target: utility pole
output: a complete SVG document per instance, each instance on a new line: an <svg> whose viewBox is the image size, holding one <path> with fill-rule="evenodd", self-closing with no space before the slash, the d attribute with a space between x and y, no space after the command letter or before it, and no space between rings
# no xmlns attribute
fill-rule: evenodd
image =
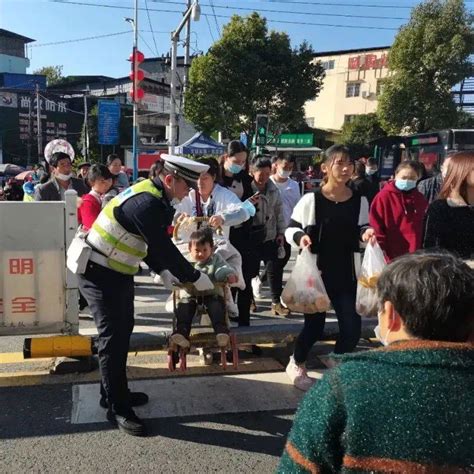
<svg viewBox="0 0 474 474"><path fill-rule="evenodd" d="M83 136L83 154L86 162L89 160L89 140L88 117L88 110L87 97L89 93L89 85L87 85L86 90L83 97L84 101L84 113Z"/></svg>
<svg viewBox="0 0 474 474"><path fill-rule="evenodd" d="M134 9L134 20L133 24L134 30L133 55L134 74L133 87L134 92L133 105L133 135L132 139L133 143L132 146L133 168L133 180L136 181L138 177L138 152L137 148L138 128L138 108L137 85L138 63L137 59L138 35L138 0L135 0Z"/></svg>
<svg viewBox="0 0 474 474"><path fill-rule="evenodd" d="M177 134L176 111L176 101L177 93L176 95L177 79L177 50L180 33L189 20L190 22L191 16L194 21L198 21L200 17L200 9L198 0L195 0L187 9L179 25L171 34L171 40L172 44L171 53L171 69L170 92L170 111L169 134L169 139L168 154L174 154Z"/></svg>
<svg viewBox="0 0 474 474"><path fill-rule="evenodd" d="M32 104L31 95L29 96L28 113L28 132L27 153L27 165L31 165L31 152L33 135L32 130Z"/></svg>
<svg viewBox="0 0 474 474"><path fill-rule="evenodd" d="M191 28L191 23L189 20L186 24L186 34L185 45L184 64L183 85L181 105L183 111L184 110L185 98L185 94L187 90L189 77L190 57L190 50ZM187 9L191 8L191 0L187 0Z"/></svg>
<svg viewBox="0 0 474 474"><path fill-rule="evenodd" d="M39 86L40 85L36 84L36 94L37 116L37 136L38 158L38 163L42 162L41 161L42 156L43 152L42 139L41 114L41 103L39 90Z"/></svg>

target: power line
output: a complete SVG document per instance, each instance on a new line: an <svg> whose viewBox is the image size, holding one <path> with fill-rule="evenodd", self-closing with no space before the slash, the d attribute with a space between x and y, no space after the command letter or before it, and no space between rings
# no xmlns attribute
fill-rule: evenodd
<svg viewBox="0 0 474 474"><path fill-rule="evenodd" d="M362 4L340 3L321 2L299 1L272 0L271 3L281 3L291 5L302 5L325 6L340 6L349 7L372 8L387 8L394 9L392 8L405 9L412 9L412 6L396 5L391 5L369 4Z"/></svg>
<svg viewBox="0 0 474 474"><path fill-rule="evenodd" d="M87 37L72 39L52 42L46 43L33 44L29 45L30 48L47 46L77 42L103 38L117 36L126 34L130 34L130 30L126 30L128 31L125 31L113 33L103 35L99 35Z"/></svg>
<svg viewBox="0 0 474 474"><path fill-rule="evenodd" d="M211 0L209 4L201 3L200 6L211 7L215 15L215 8L228 10L251 11L270 13L274 13L294 15L319 16L337 17L356 18L378 19L395 20L402 20L407 21L409 17L401 17L365 15L360 15L336 13L323 13L313 12L291 11L260 8L238 7L225 5L225 6L214 5L213 1ZM163 0L150 0L156 3L173 4L180 5L180 2Z"/></svg>
<svg viewBox="0 0 474 474"><path fill-rule="evenodd" d="M210 2L210 6L211 6L214 18L219 38L221 34L221 33L219 24L217 19L215 10L213 0L209 0Z"/></svg>
<svg viewBox="0 0 474 474"><path fill-rule="evenodd" d="M152 33L154 43L155 47L156 54L157 56L159 55L156 40L155 35L154 33L152 24L150 14L148 7L148 0L145 0L145 4L148 18L150 29Z"/></svg>
<svg viewBox="0 0 474 474"><path fill-rule="evenodd" d="M290 24L312 26L328 27L339 28L362 29L380 30L397 31L399 28L371 26L357 25L328 24L324 23L315 23L296 21L278 20L266 18L267 21L273 23ZM133 7L125 7L113 5L96 4L76 1L54 0L49 0L58 3L74 5L111 8L118 9L131 10ZM174 13L183 13L176 10L154 9L149 10L152 11ZM229 19L233 17L222 15L216 15L216 17L221 18ZM139 10L143 10L141 7Z"/></svg>
<svg viewBox="0 0 474 474"><path fill-rule="evenodd" d="M215 42L215 40L214 35L213 35L211 26L209 22L208 16L207 14L203 14L204 18L205 17L209 30L210 35L213 42Z"/></svg>
<svg viewBox="0 0 474 474"><path fill-rule="evenodd" d="M145 39L141 33L139 32L138 31L138 35L143 42L147 47L151 53L153 55L157 54L155 55L159 56L159 54L157 50L156 53L155 53L149 44Z"/></svg>

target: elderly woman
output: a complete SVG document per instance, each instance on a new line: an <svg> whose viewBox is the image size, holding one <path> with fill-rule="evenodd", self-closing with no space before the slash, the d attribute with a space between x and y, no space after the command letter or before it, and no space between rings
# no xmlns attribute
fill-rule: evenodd
<svg viewBox="0 0 474 474"><path fill-rule="evenodd" d="M418 253L401 256L385 268L377 283L379 310L376 335L385 347L342 357L340 366L326 374L305 397L297 413L279 468L278 473L337 472L418 473L472 472L474 453L472 448L474 407L472 401L474 346L471 341L474 325L474 270L450 254Z"/></svg>

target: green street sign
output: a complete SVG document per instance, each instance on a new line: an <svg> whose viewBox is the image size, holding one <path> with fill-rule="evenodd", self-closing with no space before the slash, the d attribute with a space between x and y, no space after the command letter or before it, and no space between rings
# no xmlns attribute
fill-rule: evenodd
<svg viewBox="0 0 474 474"><path fill-rule="evenodd" d="M279 136L278 141L278 146L283 148L284 147L302 147L300 148L309 147L313 147L313 133L308 134L283 134Z"/></svg>

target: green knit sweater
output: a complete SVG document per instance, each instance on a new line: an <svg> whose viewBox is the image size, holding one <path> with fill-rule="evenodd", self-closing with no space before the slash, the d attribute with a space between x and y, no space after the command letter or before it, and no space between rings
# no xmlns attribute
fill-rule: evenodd
<svg viewBox="0 0 474 474"><path fill-rule="evenodd" d="M385 348L343 356L341 364L330 372L310 390L300 405L278 469L278 473L293 473L306 472L319 473L348 472L433 473L474 472L474 344L412 340L394 343Z"/></svg>

